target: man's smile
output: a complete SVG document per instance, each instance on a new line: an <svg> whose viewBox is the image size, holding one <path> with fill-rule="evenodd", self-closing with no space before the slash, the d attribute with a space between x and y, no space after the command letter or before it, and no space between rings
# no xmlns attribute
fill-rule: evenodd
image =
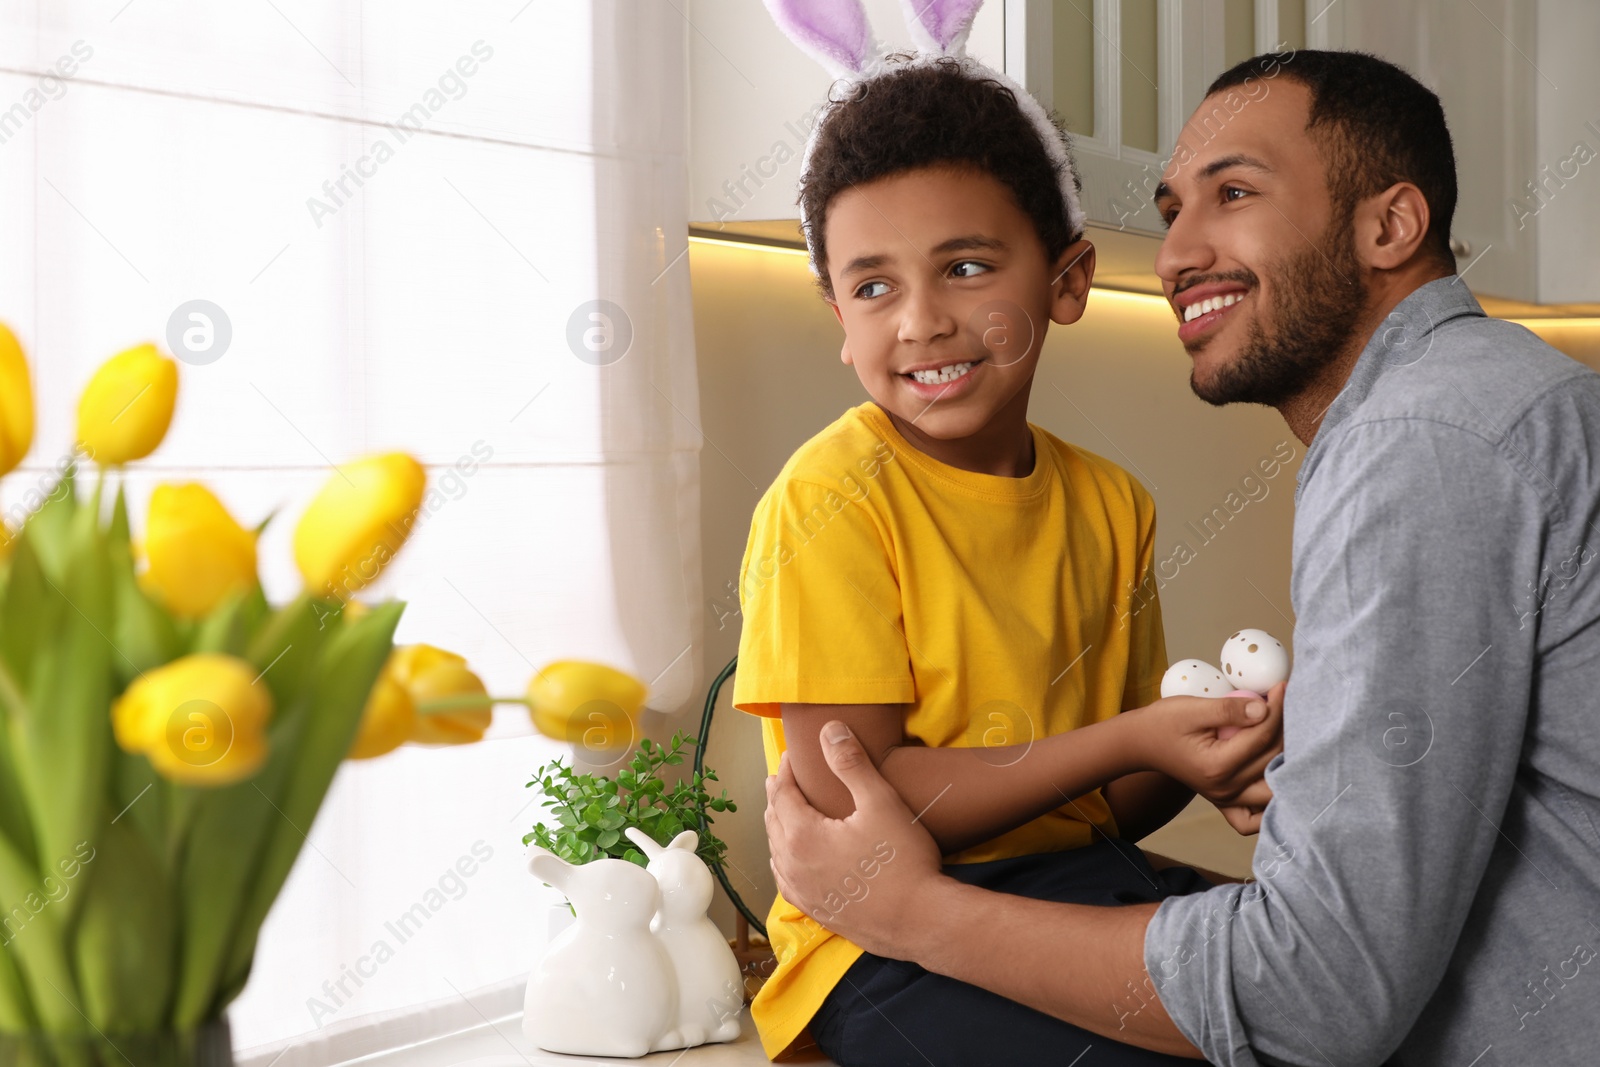
<svg viewBox="0 0 1600 1067"><path fill-rule="evenodd" d="M1176 294L1172 301L1181 320L1178 331L1179 340L1186 344L1209 332L1228 316L1232 309L1249 295L1249 288L1237 282L1199 284Z"/></svg>

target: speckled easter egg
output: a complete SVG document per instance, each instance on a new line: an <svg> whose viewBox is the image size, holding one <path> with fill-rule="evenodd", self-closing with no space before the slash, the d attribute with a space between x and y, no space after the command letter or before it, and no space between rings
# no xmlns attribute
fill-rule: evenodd
<svg viewBox="0 0 1600 1067"><path fill-rule="evenodd" d="M1288 651L1281 643L1265 631L1257 629L1245 629L1239 631L1226 640L1221 652L1222 670L1231 689L1244 689L1263 694L1288 678L1290 665Z"/></svg>
<svg viewBox="0 0 1600 1067"><path fill-rule="evenodd" d="M1233 687L1215 666L1196 659L1186 659L1173 664L1164 675L1160 687L1160 694L1163 698L1180 695L1216 698L1224 696Z"/></svg>

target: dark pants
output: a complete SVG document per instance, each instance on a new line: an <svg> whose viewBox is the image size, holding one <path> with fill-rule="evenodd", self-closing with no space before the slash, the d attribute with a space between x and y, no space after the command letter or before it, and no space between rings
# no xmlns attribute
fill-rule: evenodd
<svg viewBox="0 0 1600 1067"><path fill-rule="evenodd" d="M842 1067L1029 1067L1036 1064L1054 1067L1139 1067L1195 1063L1117 1043L967 983L928 972L912 963L866 954L852 965L812 1019L809 1031L822 1051ZM1055 902L1106 905L1152 902L1209 888L1211 883L1186 866L1155 870L1135 845L1119 840L1103 839L1080 849L973 864L946 865L944 872L965 883L1005 893ZM1059 961L1063 968L1074 966L1070 956Z"/></svg>

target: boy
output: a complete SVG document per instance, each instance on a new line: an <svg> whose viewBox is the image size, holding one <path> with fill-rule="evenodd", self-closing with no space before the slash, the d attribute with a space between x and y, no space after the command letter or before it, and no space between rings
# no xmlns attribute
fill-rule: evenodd
<svg viewBox="0 0 1600 1067"><path fill-rule="evenodd" d="M762 716L769 771L784 752L812 805L837 818L852 810L848 792L822 761L820 727L832 719L845 721L938 842L955 876L1022 895L1097 902L1156 898L1206 885L1187 868L1157 872L1131 842L1166 823L1194 794L1155 766L1198 782L1202 765L1237 785L1259 778L1277 737L1275 723L1248 729L1225 745L1201 735L1244 706L1226 701L1203 723L1191 701L1118 716L1155 700L1166 661L1158 604L1131 604L1151 567L1155 513L1149 494L1121 469L1027 422L1027 401L1047 322L1071 324L1082 314L1094 267L1093 249L1071 225L1058 170L1012 92L956 63L906 64L825 112L801 184L815 273L846 334L841 356L872 396L797 450L757 506L739 581L744 621L733 705ZM1014 1003L903 963L867 955L778 897L767 923L779 964L751 1009L770 1057L781 1055L806 1031L838 1063L925 1062L924 1045L942 1062L1067 1063L1098 1038ZM870 888L870 870L893 856L863 857L861 882L840 888L839 907ZM1097 1063L1169 1063L1171 1058L1122 1047ZM1013 1035L1015 1048L995 1046L996 1030Z"/></svg>

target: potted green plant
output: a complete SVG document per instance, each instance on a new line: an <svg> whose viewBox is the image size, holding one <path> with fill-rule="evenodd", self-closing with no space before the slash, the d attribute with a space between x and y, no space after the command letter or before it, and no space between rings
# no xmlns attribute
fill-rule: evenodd
<svg viewBox="0 0 1600 1067"><path fill-rule="evenodd" d="M710 831L711 813L738 810L725 791L713 798L704 787L718 778L709 766L670 786L662 777L662 769L683 764L686 749L697 742L679 730L665 747L649 738L642 739L629 762L613 777L579 772L560 757L538 768L526 787L539 789L544 798L542 804L554 817L554 825L540 821L523 838L523 845L534 844L570 863L582 865L608 856L646 867L648 858L628 840L625 830L636 828L664 847L686 828L701 831L696 854L715 870L723 864L727 845ZM568 903L552 919L552 937L563 917L570 922L572 911ZM700 830L702 813L707 828Z"/></svg>

